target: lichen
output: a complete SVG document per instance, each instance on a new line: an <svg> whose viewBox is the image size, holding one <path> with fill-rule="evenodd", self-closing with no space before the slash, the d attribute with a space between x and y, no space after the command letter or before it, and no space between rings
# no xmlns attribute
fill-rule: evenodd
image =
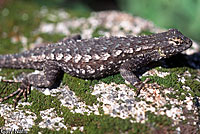
<svg viewBox="0 0 200 134"><path fill-rule="evenodd" d="M1 115L0 117L0 127L3 127L5 124L5 120Z"/></svg>
<svg viewBox="0 0 200 134"><path fill-rule="evenodd" d="M117 84L125 84L124 79L118 74L95 80L85 80L65 74L63 78L61 87L68 86L82 102L84 102L88 105L99 104L98 110L101 115L96 115L92 112L90 115L77 113L72 113L70 108L64 107L56 96L45 95L35 89L32 90L30 95L28 95L28 102L32 104L27 106L20 105L19 109L26 111L28 109L37 115L37 119L34 121L35 125L31 127L29 133L70 133L73 127L84 127L83 132L79 130L73 130L74 133L146 133L163 132L165 131L170 132L174 130L174 126L171 125L173 121L165 115L156 115L148 111L145 114L147 119L145 123L131 123L131 120L136 121L132 118L122 119L118 117L115 118L108 115L104 115L104 111L102 107L103 103L98 101L96 96L92 95L94 85L101 82L109 84L113 82ZM34 43L38 37L42 38L44 42L56 42L66 36L61 33L38 33L34 31L39 27L41 22L49 22L55 24L61 20L50 21L40 14L41 6L37 4L33 1L27 2L23 0L7 2L6 8L9 12L8 16L0 15L0 26L1 24L0 33L1 40L0 49L1 54L21 52L23 47L30 48L29 44ZM165 95L168 97L177 99L180 101L184 100L187 96L200 97L200 82L196 80L198 74L197 70L186 67L163 68L157 67L155 69L161 72L169 72L169 75L162 78L158 76L142 76L142 82L147 78L150 78L150 83L156 82L164 88L172 88L172 92ZM39 123L43 121L43 120L39 112L53 107L58 116L64 118L64 124L68 127L67 131L63 128L58 131L45 128L40 128ZM28 73L34 70L18 69L2 69L0 72L0 76L7 79L12 79L20 76L23 72ZM2 82L0 84L0 96L3 97L8 95L18 89L19 83L9 84ZM93 32L91 36L96 37L102 36L102 32L109 32L109 29L99 25ZM77 17L88 17L91 13L82 13L71 10L68 12L72 18ZM82 33L82 27L78 27L76 28L69 28L69 33L73 34ZM27 43L22 45L22 41L17 39L22 36L28 39ZM5 119L0 116L0 127L5 126ZM12 100L15 96L2 103L14 104ZM174 106L167 104L162 106L169 110ZM56 8L48 8L48 13L53 13L53 15ZM185 77L185 84L177 80L181 77ZM189 71L192 76L184 76L185 71ZM182 86L188 86L192 90L184 90ZM152 34L148 31L144 31L139 34ZM136 101L146 101L138 98L136 98ZM14 39L18 40L15 42L12 40ZM22 17L18 15L22 13ZM132 86L126 85L132 88ZM117 90L121 90L118 87ZM145 103L151 103L150 101ZM21 96L23 102L23 95L22 97ZM186 122L187 120L181 122Z"/></svg>
<svg viewBox="0 0 200 134"><path fill-rule="evenodd" d="M96 96L92 95L91 94L92 89L95 83L96 85L97 81L98 80L85 80L75 77L73 77L67 74L65 74L63 78L63 84L68 86L72 91L74 91L77 96L80 97L81 101L83 101L88 105L92 105L92 104L97 102Z"/></svg>

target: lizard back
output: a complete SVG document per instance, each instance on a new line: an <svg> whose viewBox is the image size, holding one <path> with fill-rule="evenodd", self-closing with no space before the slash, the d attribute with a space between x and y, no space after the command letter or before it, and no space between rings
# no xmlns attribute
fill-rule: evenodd
<svg viewBox="0 0 200 134"><path fill-rule="evenodd" d="M26 68L37 69L42 70L45 63L50 61L54 63L58 66L64 71L74 76L85 78L92 78L101 77L115 73L119 72L119 69L121 65L130 60L134 61L133 62L133 68L135 69L139 68L143 65L148 63L152 61L156 61L162 58L165 58L175 54L183 51L190 47L192 44L191 40L175 29L171 29L166 32L144 36L140 36L138 37L129 35L125 37L117 37L113 36L109 37L104 37L88 39L76 40L76 41L72 39L65 42L60 42L49 45L45 47L42 47L16 54L0 55L0 67L13 68Z"/></svg>

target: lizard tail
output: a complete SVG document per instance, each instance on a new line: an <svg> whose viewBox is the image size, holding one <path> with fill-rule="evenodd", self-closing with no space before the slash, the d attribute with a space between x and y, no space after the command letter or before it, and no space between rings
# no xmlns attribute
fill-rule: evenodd
<svg viewBox="0 0 200 134"><path fill-rule="evenodd" d="M24 53L12 54L0 55L0 68L5 68L22 69L33 69L42 70L43 68L44 63L43 62L45 61L33 61L31 57L30 56L29 51L28 53L26 52L22 52Z"/></svg>
<svg viewBox="0 0 200 134"><path fill-rule="evenodd" d="M21 53L22 54L12 54L0 55L0 68L7 68L22 69L37 69L41 70L43 65L42 63L32 63L34 62L30 61L30 57Z"/></svg>
<svg viewBox="0 0 200 134"><path fill-rule="evenodd" d="M15 69L20 68L21 68L20 65L21 64L22 64L20 60L19 59L21 58L16 55L18 54L12 54L14 55L8 54L5 55L0 55L0 68L17 68Z"/></svg>

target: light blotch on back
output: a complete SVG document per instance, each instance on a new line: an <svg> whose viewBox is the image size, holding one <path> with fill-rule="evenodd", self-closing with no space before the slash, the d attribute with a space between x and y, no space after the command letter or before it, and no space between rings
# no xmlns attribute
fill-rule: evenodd
<svg viewBox="0 0 200 134"><path fill-rule="evenodd" d="M93 58L89 55L84 55L82 59L84 63L85 62L89 62L90 58L91 59Z"/></svg>
<svg viewBox="0 0 200 134"><path fill-rule="evenodd" d="M104 53L101 55L101 59L99 60L107 60L110 56L110 54L108 53Z"/></svg>
<svg viewBox="0 0 200 134"><path fill-rule="evenodd" d="M101 65L100 67L100 71L104 70L104 68L105 70L104 65Z"/></svg>
<svg viewBox="0 0 200 134"><path fill-rule="evenodd" d="M42 61L46 58L45 54L40 55L38 57L38 61Z"/></svg>
<svg viewBox="0 0 200 134"><path fill-rule="evenodd" d="M64 55L64 61L67 62L73 57L69 54L68 53L65 57Z"/></svg>
<svg viewBox="0 0 200 134"><path fill-rule="evenodd" d="M50 55L50 59L53 60L54 60L55 55L52 53Z"/></svg>
<svg viewBox="0 0 200 134"><path fill-rule="evenodd" d="M81 60L82 56L80 54L76 54L74 58L74 62L77 63Z"/></svg>
<svg viewBox="0 0 200 134"><path fill-rule="evenodd" d="M85 70L84 69L80 69L81 73L84 74L85 74Z"/></svg>
<svg viewBox="0 0 200 134"><path fill-rule="evenodd" d="M114 58L115 57L119 56L122 52L122 50L115 50L113 53Z"/></svg>
<svg viewBox="0 0 200 134"><path fill-rule="evenodd" d="M63 54L62 53L58 53L56 56L56 60L58 60L58 61L62 59L63 58Z"/></svg>
<svg viewBox="0 0 200 134"><path fill-rule="evenodd" d="M95 60L99 60L101 57L97 54L95 54L91 57Z"/></svg>
<svg viewBox="0 0 200 134"><path fill-rule="evenodd" d="M129 48L123 51L126 53L133 53L133 51L134 53L133 48Z"/></svg>
<svg viewBox="0 0 200 134"><path fill-rule="evenodd" d="M135 52L141 51L142 48L141 47L137 47L135 51L137 51Z"/></svg>

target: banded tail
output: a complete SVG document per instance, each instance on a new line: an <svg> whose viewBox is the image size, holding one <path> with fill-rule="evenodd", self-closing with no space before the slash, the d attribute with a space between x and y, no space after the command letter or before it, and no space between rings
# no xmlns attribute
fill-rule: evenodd
<svg viewBox="0 0 200 134"><path fill-rule="evenodd" d="M6 68L21 69L37 69L42 70L42 63L40 62L35 62L31 61L30 55L26 55L26 52L18 54L12 54L0 55L0 68Z"/></svg>

